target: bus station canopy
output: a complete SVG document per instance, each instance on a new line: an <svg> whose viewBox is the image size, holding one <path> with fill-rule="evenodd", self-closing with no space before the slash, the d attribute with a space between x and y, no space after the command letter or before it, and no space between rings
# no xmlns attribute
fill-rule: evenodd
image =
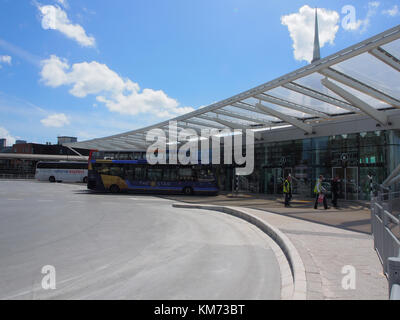
<svg viewBox="0 0 400 320"><path fill-rule="evenodd" d="M243 129L250 129L256 132L292 126L296 127L308 134L315 133L314 125L323 122L344 119L357 114L370 117L383 128L390 125L387 111L400 107L400 25L361 42L276 79L226 99L183 115L146 127L115 135L81 142L64 144L70 147L101 150L145 150L151 142L146 142L146 133L157 128L165 131L167 138L169 121L177 121L178 130L191 128L200 134L202 129Z"/></svg>

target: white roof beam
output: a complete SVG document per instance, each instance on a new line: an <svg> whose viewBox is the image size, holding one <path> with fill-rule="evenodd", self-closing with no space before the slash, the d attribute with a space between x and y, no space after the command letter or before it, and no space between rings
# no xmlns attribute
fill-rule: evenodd
<svg viewBox="0 0 400 320"><path fill-rule="evenodd" d="M241 119L247 121L252 122L256 124L262 124L271 125L272 123L268 121L256 118L252 118L247 116L231 112L228 112L224 110L215 110L214 113L234 118Z"/></svg>
<svg viewBox="0 0 400 320"><path fill-rule="evenodd" d="M116 139L112 141L114 141L118 142L118 143L131 145L142 148L147 148L146 142L144 141L129 140L127 139L118 138L118 140Z"/></svg>
<svg viewBox="0 0 400 320"><path fill-rule="evenodd" d="M267 114L273 115L273 116L278 118L304 131L309 134L313 134L313 127L303 122L292 117L277 111L271 108L264 105L260 102L256 104L256 108L261 111Z"/></svg>
<svg viewBox="0 0 400 320"><path fill-rule="evenodd" d="M178 128L186 129L190 129L193 130L199 135L201 134L201 130L200 128L196 128L187 124L179 123L178 124Z"/></svg>
<svg viewBox="0 0 400 320"><path fill-rule="evenodd" d="M352 106L352 105L340 100L312 89L303 86L296 83L291 82L284 85L282 86L289 90L308 96L317 100L325 102L351 112L358 112L360 111Z"/></svg>
<svg viewBox="0 0 400 320"><path fill-rule="evenodd" d="M379 111L368 104L347 91L326 78L321 80L321 83L330 90L332 91L358 108L366 114L377 121L383 125L385 125L388 123L388 119L387 115Z"/></svg>
<svg viewBox="0 0 400 320"><path fill-rule="evenodd" d="M168 127L163 127L162 129L164 132L167 139L171 138L174 139L178 139L179 137L179 132L185 129L190 129L195 131L197 135L200 135L200 131L196 128L191 127L189 126L178 124L177 126L177 130L176 135L172 135L170 136Z"/></svg>
<svg viewBox="0 0 400 320"><path fill-rule="evenodd" d="M122 136L124 137L112 138L115 139L120 139L128 141L129 141L144 143L146 140L144 135L143 138L128 136Z"/></svg>
<svg viewBox="0 0 400 320"><path fill-rule="evenodd" d="M205 128L210 128L210 129L214 128L215 129L224 129L222 128L224 127L219 124L212 124L214 125L209 124L199 121L191 119L186 119L188 120L183 120L183 122L188 123L189 123L201 126Z"/></svg>
<svg viewBox="0 0 400 320"><path fill-rule="evenodd" d="M200 115L196 117L209 121L211 121L217 123L221 125L221 124L225 127L218 128L221 130L226 129L231 127L225 125L220 122L218 122L216 118L208 116L209 115Z"/></svg>
<svg viewBox="0 0 400 320"><path fill-rule="evenodd" d="M362 92L372 97L387 103L391 105L396 107L400 107L400 101L384 93L365 84L338 71L331 68L327 68L320 71L320 73L327 77L339 82L361 92Z"/></svg>
<svg viewBox="0 0 400 320"><path fill-rule="evenodd" d="M238 123L236 123L222 119L216 118L217 117L212 117L205 115L201 115L203 116L198 116L209 121L212 121L223 125L226 128L222 128L218 130L229 129L247 129L247 127Z"/></svg>
<svg viewBox="0 0 400 320"><path fill-rule="evenodd" d="M228 127L232 129L236 129L245 130L246 128L247 127L238 123L236 123L229 121L223 119L215 118L215 121Z"/></svg>
<svg viewBox="0 0 400 320"><path fill-rule="evenodd" d="M257 113L258 114L266 116L265 112L262 112L258 110L252 105L242 102L240 103L236 103L232 104L232 106L240 109L246 110ZM273 120L270 121L271 124L275 124L277 122ZM281 120L279 119L278 119L279 121Z"/></svg>
<svg viewBox="0 0 400 320"><path fill-rule="evenodd" d="M258 95L254 97L257 98L257 99L274 104L279 105L283 107L298 111L304 113L314 116L322 118L328 118L330 117L326 114L300 105L283 99L271 96L266 94L261 94L263 95Z"/></svg>
<svg viewBox="0 0 400 320"><path fill-rule="evenodd" d="M250 111L256 114L263 115L265 116L265 113L258 111L253 105L246 103L242 101L243 102L235 103L231 104L232 107L238 108L244 110ZM274 121L270 121L271 123ZM268 121L267 119L266 121Z"/></svg>
<svg viewBox="0 0 400 320"><path fill-rule="evenodd" d="M369 53L389 66L396 70L400 72L400 60L398 59L382 48L381 47L377 47L377 48L372 49Z"/></svg>

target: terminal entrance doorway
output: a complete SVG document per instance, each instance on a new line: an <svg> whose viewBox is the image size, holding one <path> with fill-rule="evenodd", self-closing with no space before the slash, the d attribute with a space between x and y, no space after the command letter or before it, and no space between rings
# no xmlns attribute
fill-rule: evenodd
<svg viewBox="0 0 400 320"><path fill-rule="evenodd" d="M345 167L347 168L339 167L332 167L332 178L337 176L340 180L339 191L339 198L350 200L358 200L359 191L358 176L358 167Z"/></svg>
<svg viewBox="0 0 400 320"><path fill-rule="evenodd" d="M297 193L297 179L295 179L294 174L293 168L289 167L278 167L274 168L265 168L265 177L266 193L271 194L283 194L283 183L290 173L292 177L292 181L293 193Z"/></svg>

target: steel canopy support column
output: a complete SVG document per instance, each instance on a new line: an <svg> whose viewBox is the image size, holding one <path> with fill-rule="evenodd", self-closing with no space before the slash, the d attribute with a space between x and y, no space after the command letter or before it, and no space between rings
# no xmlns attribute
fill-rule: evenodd
<svg viewBox="0 0 400 320"><path fill-rule="evenodd" d="M273 116L282 120L304 131L309 134L313 134L313 128L312 126L305 123L292 117L277 111L264 105L260 103L256 103L256 108L260 111Z"/></svg>
<svg viewBox="0 0 400 320"><path fill-rule="evenodd" d="M383 125L387 125L388 121L387 115L379 111L368 104L347 91L326 78L321 80L322 85L323 85L330 90L340 96L347 101L353 105L358 108L366 114L377 121Z"/></svg>

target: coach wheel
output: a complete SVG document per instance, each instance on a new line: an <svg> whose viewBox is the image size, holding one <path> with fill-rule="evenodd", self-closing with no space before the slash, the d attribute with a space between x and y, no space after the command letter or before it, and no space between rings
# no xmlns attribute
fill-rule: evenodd
<svg viewBox="0 0 400 320"><path fill-rule="evenodd" d="M88 181L88 177L84 177L83 179L83 183L87 183Z"/></svg>
<svg viewBox="0 0 400 320"><path fill-rule="evenodd" d="M120 191L120 189L117 185L113 184L115 185L111 185L110 190L111 193L119 193Z"/></svg>
<svg viewBox="0 0 400 320"><path fill-rule="evenodd" d="M190 187L186 187L183 189L183 193L186 195L192 195L193 193L193 189Z"/></svg>
<svg viewBox="0 0 400 320"><path fill-rule="evenodd" d="M56 180L54 176L50 176L52 177L49 177L49 182L53 183L57 181Z"/></svg>

